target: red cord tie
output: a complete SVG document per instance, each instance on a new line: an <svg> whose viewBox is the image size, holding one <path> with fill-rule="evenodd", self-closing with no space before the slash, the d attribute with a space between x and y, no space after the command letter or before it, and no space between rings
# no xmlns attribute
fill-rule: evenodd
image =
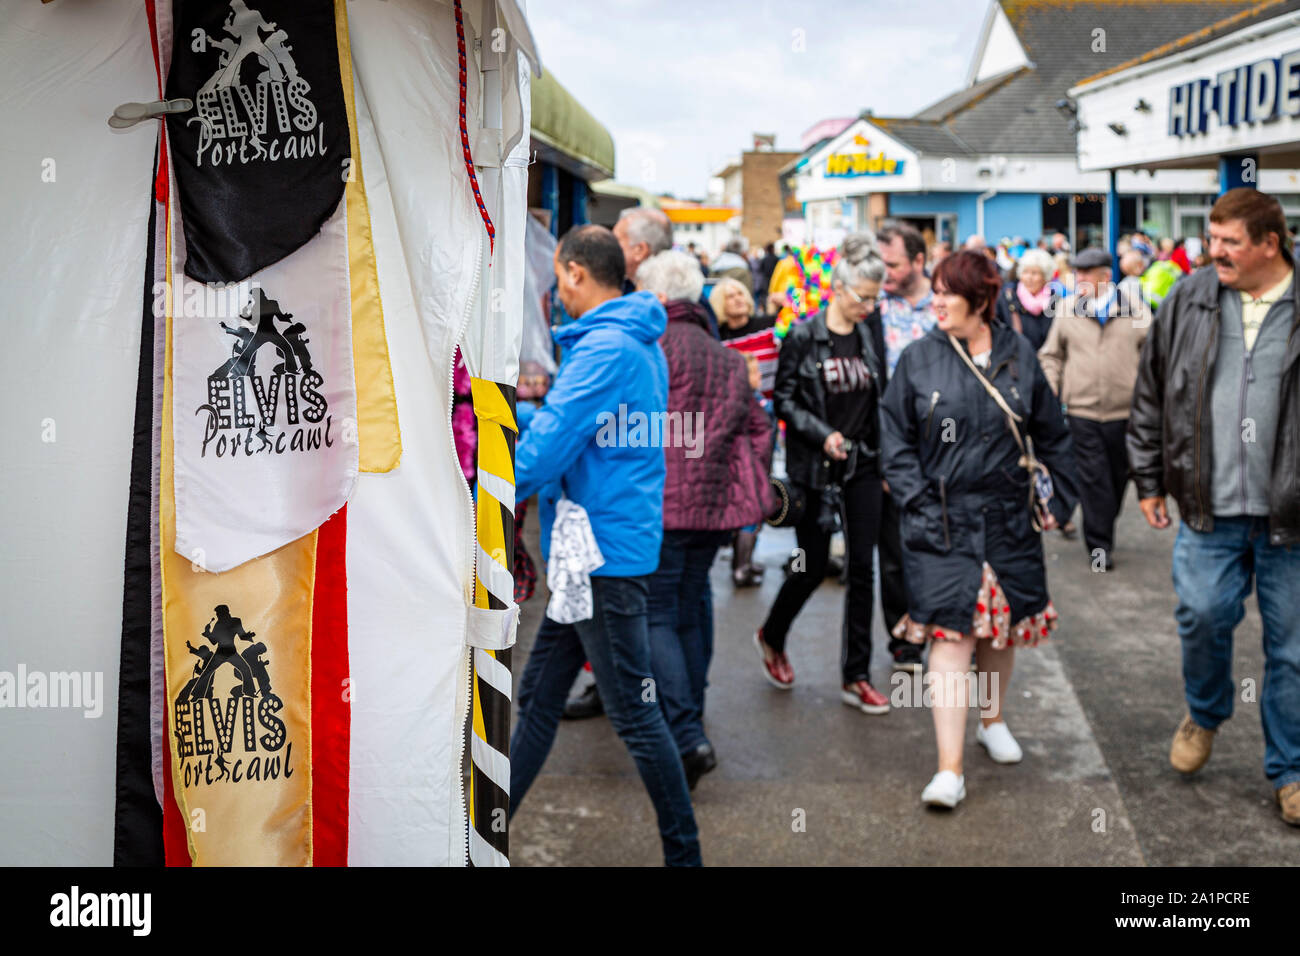
<svg viewBox="0 0 1300 956"><path fill-rule="evenodd" d="M472 160L467 130L466 112L467 88L467 71L461 0L454 0L458 45L459 81L459 124L466 169L481 217L489 237L491 255L494 251L495 230L481 195Z"/></svg>

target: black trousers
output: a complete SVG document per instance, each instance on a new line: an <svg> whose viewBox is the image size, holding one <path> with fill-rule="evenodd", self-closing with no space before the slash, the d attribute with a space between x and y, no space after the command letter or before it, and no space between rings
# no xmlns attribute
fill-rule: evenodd
<svg viewBox="0 0 1300 956"><path fill-rule="evenodd" d="M891 653L901 646L907 646L909 641L892 637L892 631L907 611L907 595L903 574L902 552L900 534L900 514L889 492L884 492L882 498L882 506L878 548L881 582L882 611L886 632L890 633L889 646Z"/></svg>
<svg viewBox="0 0 1300 956"><path fill-rule="evenodd" d="M1084 543L1090 554L1101 548L1108 557L1113 547L1115 521L1121 509L1128 476L1128 466L1125 439L1128 421L1098 422L1074 416L1067 416L1078 472Z"/></svg>
<svg viewBox="0 0 1300 956"><path fill-rule="evenodd" d="M873 598L873 552L879 535L882 490L879 475L863 475L850 480L843 488L843 510L841 516L845 536L848 577L841 640L841 666L844 683L870 679L871 625ZM763 626L764 642L777 651L783 651L791 624L808 599L824 581L831 539L818 525L820 493L804 488L808 504L802 519L796 527L797 543L802 552L802 562L797 554L791 573L782 586Z"/></svg>

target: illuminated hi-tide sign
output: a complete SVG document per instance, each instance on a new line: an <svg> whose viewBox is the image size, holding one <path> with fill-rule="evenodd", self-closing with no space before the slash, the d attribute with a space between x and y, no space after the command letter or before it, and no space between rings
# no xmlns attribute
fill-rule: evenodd
<svg viewBox="0 0 1300 956"><path fill-rule="evenodd" d="M1172 86L1169 91L1168 135L1183 137L1209 131L1210 116L1214 115L1221 126L1235 127L1242 123L1256 123L1300 114L1300 50L1222 71L1212 78L1200 78Z"/></svg>
<svg viewBox="0 0 1300 956"><path fill-rule="evenodd" d="M904 160L888 159L881 150L874 156L867 152L834 153L827 156L825 173L826 177L837 177L899 175L903 172ZM854 137L853 142L855 146L869 147L871 142L859 134Z"/></svg>

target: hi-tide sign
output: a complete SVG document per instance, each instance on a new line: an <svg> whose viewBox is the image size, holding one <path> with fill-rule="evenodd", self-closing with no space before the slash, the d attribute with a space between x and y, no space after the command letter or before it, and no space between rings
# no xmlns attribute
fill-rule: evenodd
<svg viewBox="0 0 1300 956"><path fill-rule="evenodd" d="M881 150L874 156L867 152L832 153L827 157L825 173L826 177L839 177L901 175L905 161L887 158ZM853 142L853 146L869 147L871 142L861 135L855 135Z"/></svg>
<svg viewBox="0 0 1300 956"><path fill-rule="evenodd" d="M1300 49L1284 55L1221 71L1212 78L1199 78L1172 86L1169 91L1168 134L1177 137L1209 132L1210 115L1215 115L1220 126L1235 127L1242 123L1257 123L1282 117L1300 115Z"/></svg>

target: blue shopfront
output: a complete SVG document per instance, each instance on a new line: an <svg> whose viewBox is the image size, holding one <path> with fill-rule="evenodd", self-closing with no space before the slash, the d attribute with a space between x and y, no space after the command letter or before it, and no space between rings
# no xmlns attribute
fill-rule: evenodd
<svg viewBox="0 0 1300 956"><path fill-rule="evenodd" d="M888 202L889 218L908 221L935 222L935 240L957 243L972 235L981 234L992 242L1004 237L1034 240L1044 233L1044 206L1048 204L1048 195L1034 193L996 193L992 196L975 192L918 192L890 194Z"/></svg>

